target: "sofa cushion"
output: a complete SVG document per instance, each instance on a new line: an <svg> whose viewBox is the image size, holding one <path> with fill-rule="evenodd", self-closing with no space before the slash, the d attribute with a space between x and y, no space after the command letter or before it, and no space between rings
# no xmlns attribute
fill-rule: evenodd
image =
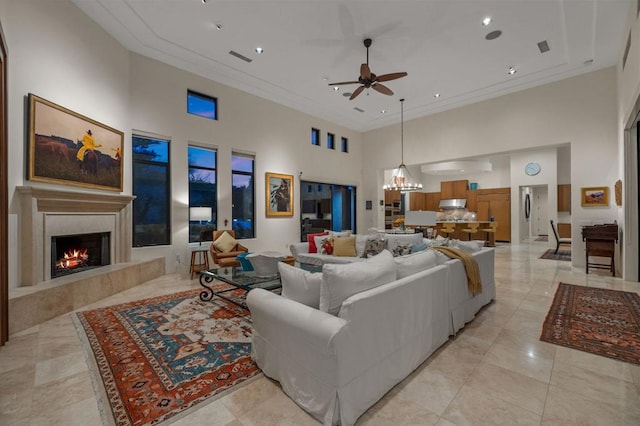
<svg viewBox="0 0 640 426"><path fill-rule="evenodd" d="M356 246L355 248L356 236L348 236L350 237L333 238L332 242L333 248L333 256L343 256L356 257Z"/></svg>
<svg viewBox="0 0 640 426"><path fill-rule="evenodd" d="M396 265L390 252L384 250L379 254L365 261L343 265L333 264L327 264L323 266L322 279L320 290L320 299L319 310L337 315L344 300L357 293L394 281L396 277Z"/></svg>
<svg viewBox="0 0 640 426"><path fill-rule="evenodd" d="M315 237L328 235L327 231L322 233L314 234L308 234L307 236L307 240L309 244L309 253L317 253L318 251L318 246L317 246Z"/></svg>
<svg viewBox="0 0 640 426"><path fill-rule="evenodd" d="M411 254L412 250L412 244L400 244L395 246L392 252L392 253L394 257L403 256Z"/></svg>
<svg viewBox="0 0 640 426"><path fill-rule="evenodd" d="M423 251L408 255L407 256L395 257L394 260L397 266L397 280L418 272L437 266L436 254L433 250Z"/></svg>
<svg viewBox="0 0 640 426"><path fill-rule="evenodd" d="M368 240L369 236L365 235L356 235L355 247L356 249L356 257L363 257L364 255L367 240Z"/></svg>
<svg viewBox="0 0 640 426"><path fill-rule="evenodd" d="M233 237L227 232L223 232L212 244L218 250L224 253L231 252L237 244L237 240Z"/></svg>
<svg viewBox="0 0 640 426"><path fill-rule="evenodd" d="M320 294L320 290L322 279L322 273L312 273L289 265L283 262L278 262L278 270L280 274L282 285L282 296L287 298L317 309L319 306Z"/></svg>

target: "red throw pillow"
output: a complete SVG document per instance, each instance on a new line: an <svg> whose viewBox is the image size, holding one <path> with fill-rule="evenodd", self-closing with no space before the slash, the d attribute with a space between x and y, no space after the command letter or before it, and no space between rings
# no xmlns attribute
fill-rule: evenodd
<svg viewBox="0 0 640 426"><path fill-rule="evenodd" d="M324 251L327 255L332 255L333 251L333 248L332 241L330 238L330 240L325 242L322 246L322 247Z"/></svg>
<svg viewBox="0 0 640 426"><path fill-rule="evenodd" d="M319 236L329 235L329 233L327 232L322 232L324 233L313 234L309 234L308 233L307 238L309 245L309 253L317 253L318 251L317 247L315 243L314 237Z"/></svg>

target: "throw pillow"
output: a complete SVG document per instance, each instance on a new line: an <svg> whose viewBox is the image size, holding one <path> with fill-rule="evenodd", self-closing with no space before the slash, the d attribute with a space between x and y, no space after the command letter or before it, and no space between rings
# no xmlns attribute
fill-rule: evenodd
<svg viewBox="0 0 640 426"><path fill-rule="evenodd" d="M315 244L317 248L317 253L322 254L330 254L332 253L327 252L328 247L330 252L332 248L333 247L329 248L331 243L331 241L332 237L327 234L323 234L314 237Z"/></svg>
<svg viewBox="0 0 640 426"><path fill-rule="evenodd" d="M320 291L322 277L322 273L313 273L289 265L283 262L278 262L278 270L280 274L282 285L282 296L287 298L317 309L319 307Z"/></svg>
<svg viewBox="0 0 640 426"><path fill-rule="evenodd" d="M396 277L396 265L390 252L385 250L379 254L362 262L343 264L327 264L323 265L322 280L320 291L320 310L335 315L339 313L343 301L355 294L394 281Z"/></svg>
<svg viewBox="0 0 640 426"><path fill-rule="evenodd" d="M238 243L228 232L224 232L213 242L213 246L218 250L224 253L227 253L233 250L233 249Z"/></svg>
<svg viewBox="0 0 640 426"><path fill-rule="evenodd" d="M362 257L366 258L374 256L382 252L385 248L385 240L378 237L370 238L367 239Z"/></svg>
<svg viewBox="0 0 640 426"><path fill-rule="evenodd" d="M364 257L364 255L366 243L369 237L366 235L356 235L355 247L356 251L356 256L359 257Z"/></svg>
<svg viewBox="0 0 640 426"><path fill-rule="evenodd" d="M484 245L484 241L468 241L452 240L450 246L464 251L468 253L475 253L481 250Z"/></svg>
<svg viewBox="0 0 640 426"><path fill-rule="evenodd" d="M425 242L418 244L414 244L411 248L411 253L416 253L421 251L426 250L429 245L427 242Z"/></svg>
<svg viewBox="0 0 640 426"><path fill-rule="evenodd" d="M333 238L332 242L333 246L333 256L343 256L356 257L356 246L355 248L356 240L356 236L351 236L349 237Z"/></svg>
<svg viewBox="0 0 640 426"><path fill-rule="evenodd" d="M327 231L322 233L314 234L308 234L307 236L307 240L309 244L309 253L316 253L318 252L318 248L315 237L328 235Z"/></svg>
<svg viewBox="0 0 640 426"><path fill-rule="evenodd" d="M385 239L387 242L387 249L393 252L396 247L400 245L409 245L418 244L423 242L423 238L422 234L413 233L415 234L385 234Z"/></svg>
<svg viewBox="0 0 640 426"><path fill-rule="evenodd" d="M437 260L436 253L432 250L424 251L423 251L405 256L393 258L397 266L397 278L399 279L436 266L437 264Z"/></svg>
<svg viewBox="0 0 640 426"><path fill-rule="evenodd" d="M402 256L410 254L412 249L412 244L407 244L405 245L396 245L393 249L392 253L394 257Z"/></svg>
<svg viewBox="0 0 640 426"><path fill-rule="evenodd" d="M351 232L350 230L340 231L325 230L324 232L326 232L333 237L347 237L351 236Z"/></svg>

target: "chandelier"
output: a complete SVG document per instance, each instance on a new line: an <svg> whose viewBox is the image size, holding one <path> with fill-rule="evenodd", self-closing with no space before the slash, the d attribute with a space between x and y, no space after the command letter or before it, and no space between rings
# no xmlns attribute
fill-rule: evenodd
<svg viewBox="0 0 640 426"><path fill-rule="evenodd" d="M422 184L414 180L404 162L403 155L403 107L404 99L400 99L401 105L401 163L399 166L394 172L391 178L383 187L384 190L394 190L404 192L417 191L422 189Z"/></svg>

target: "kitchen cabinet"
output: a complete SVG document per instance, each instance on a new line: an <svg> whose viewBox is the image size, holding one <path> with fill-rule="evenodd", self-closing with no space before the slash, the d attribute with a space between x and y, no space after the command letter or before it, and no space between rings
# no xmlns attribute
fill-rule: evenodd
<svg viewBox="0 0 640 426"><path fill-rule="evenodd" d="M438 192L434 192L430 193L425 193L425 205L424 210L431 211L439 211L439 205L441 198L441 194Z"/></svg>
<svg viewBox="0 0 640 426"><path fill-rule="evenodd" d="M462 199L466 198L467 194L468 186L468 180L458 180L456 181L445 181L441 182L441 199Z"/></svg>
<svg viewBox="0 0 640 426"><path fill-rule="evenodd" d="M477 212L479 221L484 221L493 219L498 222L495 238L496 241L510 242L510 188L497 188L493 189L477 190Z"/></svg>
<svg viewBox="0 0 640 426"><path fill-rule="evenodd" d="M562 184L558 185L557 198L557 208L558 212L571 212L571 184Z"/></svg>
<svg viewBox="0 0 640 426"><path fill-rule="evenodd" d="M401 193L400 191L390 190L385 190L385 205L395 203L393 202L398 202L399 204L401 197Z"/></svg>

